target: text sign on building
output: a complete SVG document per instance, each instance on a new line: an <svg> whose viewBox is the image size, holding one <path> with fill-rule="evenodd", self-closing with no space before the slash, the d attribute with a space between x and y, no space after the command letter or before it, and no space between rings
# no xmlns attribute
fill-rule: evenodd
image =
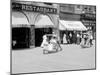
<svg viewBox="0 0 100 75"><path fill-rule="evenodd" d="M57 14L57 9L55 8L44 7L40 6L30 5L17 3L12 3L12 9L15 10L21 11L19 10L28 11L39 12L44 13Z"/></svg>

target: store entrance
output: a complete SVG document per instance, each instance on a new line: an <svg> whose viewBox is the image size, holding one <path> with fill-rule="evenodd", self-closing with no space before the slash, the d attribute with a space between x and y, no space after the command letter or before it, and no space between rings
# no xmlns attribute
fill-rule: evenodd
<svg viewBox="0 0 100 75"><path fill-rule="evenodd" d="M41 44L43 40L43 35L48 34L52 34L52 30L54 29L50 28L36 28L35 31L35 47L39 47Z"/></svg>
<svg viewBox="0 0 100 75"><path fill-rule="evenodd" d="M30 34L30 29L26 27L19 27L17 28L12 28L12 49L16 49L29 48L29 34L30 36L29 32Z"/></svg>

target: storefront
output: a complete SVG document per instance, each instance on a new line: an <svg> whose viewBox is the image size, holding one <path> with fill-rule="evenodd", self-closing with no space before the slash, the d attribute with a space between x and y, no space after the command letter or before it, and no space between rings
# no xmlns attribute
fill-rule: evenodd
<svg viewBox="0 0 100 75"><path fill-rule="evenodd" d="M58 19L59 15L58 14L58 6L57 4L51 5L50 6L46 5L43 3L31 2L33 3L29 2L19 1L16 2L17 1L13 2L12 3L12 48L17 44L19 45L20 44L16 42L18 42L17 39L19 38L21 43L22 39L23 40L26 41L26 37L28 39L27 42L22 43L23 44L19 46L22 46L18 48L20 48L23 47L25 43L26 43L26 46L23 48L35 47L40 46L42 40L43 40L42 38L44 34L52 34L52 32L55 32L59 37L59 32L58 27L59 29ZM24 18L22 17L24 14ZM13 22L15 22L17 23L13 23ZM22 34L23 38L21 36ZM14 47L17 48L17 47L18 46Z"/></svg>
<svg viewBox="0 0 100 75"><path fill-rule="evenodd" d="M73 31L86 31L87 29L82 23L81 21L72 21L60 20L60 21L66 28L66 30Z"/></svg>
<svg viewBox="0 0 100 75"><path fill-rule="evenodd" d="M90 32L91 30L94 38L95 38L96 32L96 14L86 13L82 14L81 15L81 20L82 22Z"/></svg>
<svg viewBox="0 0 100 75"><path fill-rule="evenodd" d="M30 32L30 26L26 17L23 13L19 12L14 12L13 10L12 15L12 48L14 49L25 48L29 48Z"/></svg>
<svg viewBox="0 0 100 75"><path fill-rule="evenodd" d="M87 28L83 25L81 21L73 21L63 20L58 21L61 23L60 25L64 26L65 30L64 28L62 32L61 30L60 36L61 34L60 38L61 36L61 42L65 33L66 34L66 38L67 42L67 44L70 38L70 42L75 43L74 40L75 42L77 38L77 34L79 34L83 31L87 31Z"/></svg>
<svg viewBox="0 0 100 75"><path fill-rule="evenodd" d="M59 19L59 28L60 40L61 45L63 43L63 39L64 35L66 32L66 28L60 21Z"/></svg>
<svg viewBox="0 0 100 75"><path fill-rule="evenodd" d="M55 26L48 16L43 14L41 15L39 15L36 20L35 23L35 46L40 46L42 41L43 41L43 35L48 34L52 34L53 30L54 30Z"/></svg>

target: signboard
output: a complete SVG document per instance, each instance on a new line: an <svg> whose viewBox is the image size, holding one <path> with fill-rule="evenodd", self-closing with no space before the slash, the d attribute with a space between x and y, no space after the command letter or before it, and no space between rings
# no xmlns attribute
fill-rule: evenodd
<svg viewBox="0 0 100 75"><path fill-rule="evenodd" d="M32 5L24 4L16 3L12 3L12 10L16 10L19 11L23 10L24 11L28 11L39 12L44 13L57 14L57 9L56 8L52 8L39 6Z"/></svg>
<svg viewBox="0 0 100 75"><path fill-rule="evenodd" d="M81 14L81 18L86 18L89 19L87 18L92 19L96 19L96 14Z"/></svg>

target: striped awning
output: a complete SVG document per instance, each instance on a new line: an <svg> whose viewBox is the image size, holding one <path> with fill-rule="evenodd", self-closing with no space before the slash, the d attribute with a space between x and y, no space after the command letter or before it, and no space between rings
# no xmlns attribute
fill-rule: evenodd
<svg viewBox="0 0 100 75"><path fill-rule="evenodd" d="M66 28L59 20L59 30L66 30Z"/></svg>
<svg viewBox="0 0 100 75"><path fill-rule="evenodd" d="M73 30L82 31L86 31L87 29L82 23L81 21L72 21L60 20L60 23L64 25L67 31L68 30Z"/></svg>

